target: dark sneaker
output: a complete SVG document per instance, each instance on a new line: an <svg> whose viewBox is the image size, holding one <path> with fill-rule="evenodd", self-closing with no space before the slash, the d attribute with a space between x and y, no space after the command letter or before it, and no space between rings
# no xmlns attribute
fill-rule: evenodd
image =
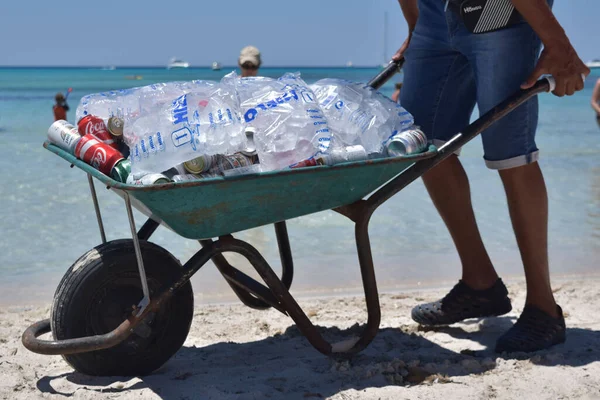
<svg viewBox="0 0 600 400"><path fill-rule="evenodd" d="M470 318L478 318L503 315L511 311L512 308L507 289L500 278L499 278L491 288L483 290L474 290L461 281L442 299L435 302L420 305L412 309L412 319L422 325L429 325L433 326L448 325Z"/></svg>
<svg viewBox="0 0 600 400"><path fill-rule="evenodd" d="M549 348L551 346L565 342L566 338L566 328L562 310L557 304L559 317L555 318L534 306L526 305L521 315L515 324L503 335L497 341L495 351L499 353L506 352L532 352Z"/></svg>

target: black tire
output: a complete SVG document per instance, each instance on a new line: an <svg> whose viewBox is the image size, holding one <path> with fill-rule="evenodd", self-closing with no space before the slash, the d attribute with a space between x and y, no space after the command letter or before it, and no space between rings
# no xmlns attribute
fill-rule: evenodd
<svg viewBox="0 0 600 400"><path fill-rule="evenodd" d="M132 240L116 240L96 247L82 256L70 267L57 288L51 312L51 326L54 338L60 340L108 333L122 323L142 298L143 294L134 247ZM149 374L161 366L180 349L188 335L193 315L194 299L191 285L188 281L155 313L151 313L142 324L141 330L137 328L126 340L115 347L104 350L62 356L77 371L87 375L106 376L114 375L125 376L136 376ZM178 260L166 250L150 242L140 241L141 249L151 297L164 285L176 278L182 267Z"/></svg>

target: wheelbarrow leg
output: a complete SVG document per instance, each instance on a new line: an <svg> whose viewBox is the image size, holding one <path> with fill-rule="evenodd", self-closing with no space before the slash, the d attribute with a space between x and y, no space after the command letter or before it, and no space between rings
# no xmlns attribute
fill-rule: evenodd
<svg viewBox="0 0 600 400"><path fill-rule="evenodd" d="M265 310L272 306L254 296L246 290L234 284L227 278L226 281L230 287L243 304L251 308L259 310ZM226 272L233 269L231 265L221 253L214 255L211 259L219 271L225 276ZM208 239L199 241L202 246L206 247L214 243L212 240Z"/></svg>
<svg viewBox="0 0 600 400"><path fill-rule="evenodd" d="M125 192L124 198L130 226L132 238L136 255L137 262L143 291L144 297L138 305L139 310L138 315L141 313L150 302L150 297L148 285L140 247L139 240L132 211L131 202L129 194Z"/></svg>
<svg viewBox="0 0 600 400"><path fill-rule="evenodd" d="M232 237L220 240L214 244L220 246L225 246L230 250L245 256L261 277L281 305L296 324L298 328L312 345L320 352L327 355L334 353L345 353L349 354L358 352L365 348L376 335L380 320L379 304L371 254L369 247L367 227L369 217L365 217L361 224L357 226L357 245L362 247L359 253L359 257L367 301L367 307L369 313L367 327L360 337L356 337L340 342L332 344L325 340L317 328L309 319L293 297L286 286L256 249L249 244Z"/></svg>
<svg viewBox="0 0 600 400"><path fill-rule="evenodd" d="M151 218L147 218L149 219L144 223L140 229L137 234L139 240L148 240L160 225L161 224L157 222L153 219Z"/></svg>
<svg viewBox="0 0 600 400"><path fill-rule="evenodd" d="M293 260L287 227L285 221L281 221L274 224L282 268L282 275L281 280L288 289L290 289L293 279Z"/></svg>
<svg viewBox="0 0 600 400"><path fill-rule="evenodd" d="M101 214L98 201L92 176L89 174L87 174L88 180L89 185L94 206L102 242L103 244L107 242Z"/></svg>
<svg viewBox="0 0 600 400"><path fill-rule="evenodd" d="M235 270L222 254L217 254L211 259L226 279L228 283L236 295L242 302L245 305L251 308L261 310L267 309L273 306L272 301L268 302L256 297L240 286L232 283L231 279L227 279L231 275L231 271L240 272ZM293 278L293 261L287 228L285 222L283 221L274 224L277 241L280 254L282 269L282 274L281 281L288 290L291 286ZM209 239L199 241L202 246L208 246L214 242Z"/></svg>
<svg viewBox="0 0 600 400"><path fill-rule="evenodd" d="M356 222L355 229L355 237L360 268L368 315L367 324L362 335L356 343L350 348L351 352L357 352L367 347L372 340L377 335L381 318L381 313L376 280L369 236L368 231L368 227L370 218L370 214L364 216ZM340 351L345 351L341 348Z"/></svg>

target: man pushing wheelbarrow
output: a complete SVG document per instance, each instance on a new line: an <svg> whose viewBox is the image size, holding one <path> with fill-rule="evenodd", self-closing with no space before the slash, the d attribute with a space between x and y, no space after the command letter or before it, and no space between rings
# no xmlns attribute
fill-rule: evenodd
<svg viewBox="0 0 600 400"><path fill-rule="evenodd" d="M531 88L543 74L550 74L557 82L553 93L558 96L571 95L583 89L585 78L590 72L578 56L551 10L553 0L398 0L409 28L409 37L393 58L405 58L401 103L414 117L415 121L438 147L467 126L475 104L484 115L517 90ZM539 153L535 140L538 117L538 99L533 97L482 133L485 163L488 168L498 170L506 193L510 215L523 263L527 285L527 296L522 314L514 326L497 340L496 352L537 351L565 341L565 323L560 306L556 304L550 284L547 241L548 225L548 199L543 176L538 161ZM467 319L503 315L512 309L507 289L498 275L481 239L471 203L469 181L456 152L422 176L432 200L451 234L462 264L462 279L442 300L414 307L411 317L421 325L447 325Z"/></svg>

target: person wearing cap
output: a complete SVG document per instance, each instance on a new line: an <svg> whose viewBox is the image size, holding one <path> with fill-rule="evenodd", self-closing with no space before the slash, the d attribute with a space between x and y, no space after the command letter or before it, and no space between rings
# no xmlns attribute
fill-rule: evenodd
<svg viewBox="0 0 600 400"><path fill-rule="evenodd" d="M53 106L53 110L55 121L60 120L67 120L67 112L69 111L69 107L63 94L59 92L56 94L55 99L56 104Z"/></svg>
<svg viewBox="0 0 600 400"><path fill-rule="evenodd" d="M261 56L260 52L256 47L252 46L247 46L242 49L238 61L238 63L241 69L241 77L249 77L256 76L261 65Z"/></svg>

